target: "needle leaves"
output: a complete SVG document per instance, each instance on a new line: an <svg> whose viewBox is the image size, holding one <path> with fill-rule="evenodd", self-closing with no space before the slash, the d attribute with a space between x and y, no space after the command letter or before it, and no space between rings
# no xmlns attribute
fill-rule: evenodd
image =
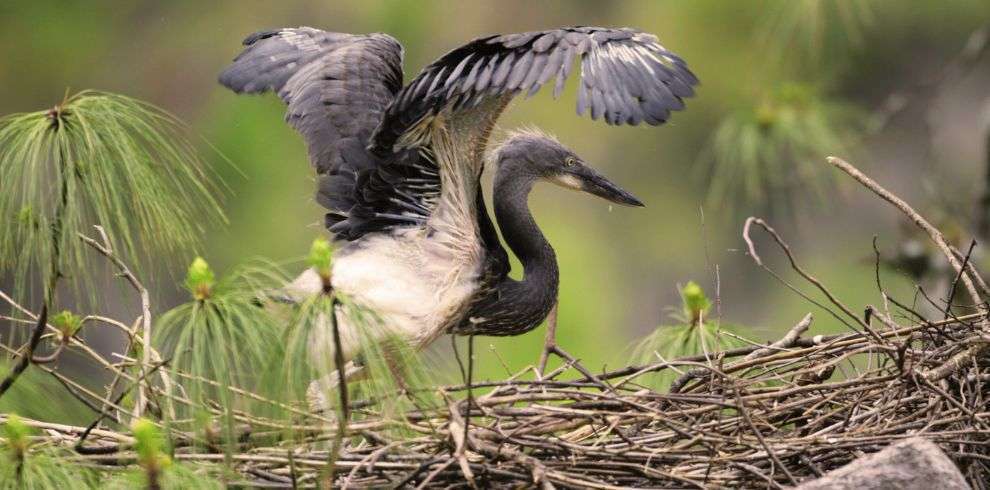
<svg viewBox="0 0 990 490"><path fill-rule="evenodd" d="M710 176L708 205L715 210L727 203L748 205L760 209L781 212L795 207L801 201L827 202L834 187L834 174L820 162L829 154L846 154L854 149L858 131L864 128L862 114L850 105L825 98L817 89L807 84L789 83L780 86L766 94L758 104L737 111L724 118L714 132L708 149L701 157Z"/></svg>
<svg viewBox="0 0 990 490"><path fill-rule="evenodd" d="M658 326L656 330L636 343L632 356L637 362L645 365L676 360L676 358L725 350L744 345L742 341L725 333L736 331L738 327L722 324L717 320L709 319L708 314L712 305L701 287L692 281L680 289L682 301L682 312L672 315L677 324ZM650 387L659 391L667 390L678 374L674 369L665 369L645 378Z"/></svg>
<svg viewBox="0 0 990 490"><path fill-rule="evenodd" d="M197 248L207 230L226 221L218 203L223 189L189 140L183 124L172 115L150 104L121 95L86 90L69 97L52 109L0 117L0 229L0 274L13 274L16 290L24 297L30 277L40 277L54 265L62 276L86 278L87 274L66 274L84 269L84 245L75 239L77 233L90 233L92 224L104 226L116 240L116 252L128 263ZM52 257L59 258L58 264L52 264ZM55 247L65 248L57 254Z"/></svg>

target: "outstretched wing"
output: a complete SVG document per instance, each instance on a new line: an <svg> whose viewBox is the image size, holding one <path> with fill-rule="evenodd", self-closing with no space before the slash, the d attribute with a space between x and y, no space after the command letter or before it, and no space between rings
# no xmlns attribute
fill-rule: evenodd
<svg viewBox="0 0 990 490"><path fill-rule="evenodd" d="M397 95L372 137L372 150L378 154L389 154L404 135L447 108L455 112L477 105L488 98L525 93L532 95L551 80L555 79L554 96L559 96L576 60L581 59L581 82L578 90L577 111L580 116L590 109L592 119L604 118L608 124L661 124L670 117L670 112L684 108L683 99L693 95L693 86L699 82L681 58L662 46L654 35L626 28L571 27L553 30L482 37L450 52L427 67Z"/></svg>
<svg viewBox="0 0 990 490"><path fill-rule="evenodd" d="M580 60L580 84L578 89L577 112L581 115L590 110L591 119L603 118L608 124L661 124L669 118L672 111L684 109L683 99L692 95L698 81L681 58L662 46L654 35L626 28L571 27L552 30L482 37L451 51L428 66L396 96L373 135L370 148L373 154L386 158L390 155L405 155L405 159L396 159L374 171L396 176L404 172L417 171L415 182L423 192L395 192L377 199L392 207L364 213L386 226L425 221L436 207L442 193L451 191L449 182L471 182L468 176L480 174L489 131L510 98L522 93L533 94L554 79L554 97L559 96L574 65ZM474 146L462 154L476 156L461 163L477 166L468 169L444 168L437 165L434 144L429 135L434 122L441 124ZM463 210L474 215L484 244L490 256L496 258L496 275L507 273L508 262L484 206L480 188L467 189L478 197L462 196L456 201L475 208ZM402 161L412 163L416 169L404 169ZM390 181L397 184L403 180L393 177ZM400 212L404 220L395 219ZM409 158L414 151L419 157Z"/></svg>
<svg viewBox="0 0 990 490"><path fill-rule="evenodd" d="M319 175L320 187L316 198L333 212L346 213L353 207L355 190L359 174L374 168L380 163L367 149L371 134L382 118L384 112L402 86L402 47L394 38L383 34L357 35L327 32L309 27L301 27L259 32L244 39L245 49L219 77L220 83L237 93L262 93L273 90L287 105L286 121L302 135L308 148L309 158Z"/></svg>

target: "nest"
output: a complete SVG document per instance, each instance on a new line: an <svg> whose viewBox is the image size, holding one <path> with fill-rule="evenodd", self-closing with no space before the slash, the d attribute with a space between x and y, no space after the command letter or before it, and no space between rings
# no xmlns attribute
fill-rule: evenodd
<svg viewBox="0 0 990 490"><path fill-rule="evenodd" d="M365 419L351 423L333 468L334 487L451 487L508 485L591 488L644 487L781 487L812 478L906 437L920 436L939 444L956 463L976 489L990 479L990 415L986 401L990 394L990 364L973 356L980 344L971 339L979 324L987 319L984 313L903 326L874 311L871 316L881 321L872 331L806 339L799 336L812 323L809 315L777 343L623 369L593 376L570 362L535 381L508 380L470 386L471 392L485 390L485 395L454 401L454 394L469 391L468 385L443 388L450 405L444 409L408 412L402 421ZM331 451L301 447L258 447L246 442L232 458L245 483L262 486L312 486L326 476ZM113 466L135 461L125 434L96 430L90 433L87 453L74 458ZM636 381L666 368L685 371L669 393L661 393L640 387ZM85 428L38 423L55 442L74 447ZM225 454L179 447L174 455L178 461L221 462ZM394 438L384 435L398 423L412 436ZM835 370L846 370L846 375L832 380Z"/></svg>
<svg viewBox="0 0 990 490"><path fill-rule="evenodd" d="M297 431L306 437L290 441L270 436L283 427L249 414L236 415L241 437L233 454L175 433L174 460L196 463L229 463L238 475L228 483L265 487L445 487L530 486L580 488L659 487L692 488L731 487L783 487L798 484L905 438L919 436L938 444L957 465L974 488L986 488L990 477L990 327L985 301L990 291L973 265L909 206L841 160L833 159L834 164L912 218L929 234L957 273L940 319L932 320L884 293L881 307L863 305L857 314L799 264L782 238L761 219L748 219L743 236L754 262L780 277L763 263L750 234L759 229L767 233L786 255L795 273L826 298L820 306L834 319L850 327L848 333L828 336L814 335L812 315L805 316L776 342L593 373L558 345L550 328L544 354L562 357L563 365L545 373L546 360L504 381L465 384L435 388L445 402L436 408L412 410L391 418L370 415L357 403L346 404L343 418L291 409L298 415ZM48 445L65 448L67 459L106 468L119 468L138 463L132 437L127 432L27 421L43 430ZM182 383L183 375L167 368L152 350L146 376L160 376L162 383ZM646 380L667 369L679 375L667 392L648 389ZM107 418L120 400L104 400L94 403ZM162 387L147 384L148 399L168 394Z"/></svg>

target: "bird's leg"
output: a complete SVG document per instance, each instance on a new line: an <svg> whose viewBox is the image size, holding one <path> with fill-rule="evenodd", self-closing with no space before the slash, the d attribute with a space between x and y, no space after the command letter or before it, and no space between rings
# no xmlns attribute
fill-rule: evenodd
<svg viewBox="0 0 990 490"><path fill-rule="evenodd" d="M589 380L593 382L606 391L614 391L612 387L600 379L588 370L573 356L558 346L556 340L557 316L559 302L555 302L547 318L547 330L543 350L540 359L538 369L538 377L542 380L546 370L546 366L550 355L554 354L560 357L566 361Z"/></svg>
<svg viewBox="0 0 990 490"><path fill-rule="evenodd" d="M545 372L550 353L556 349L556 338L557 318L558 302L555 302L547 318L547 328L543 350L539 361L538 370L538 375L541 379Z"/></svg>

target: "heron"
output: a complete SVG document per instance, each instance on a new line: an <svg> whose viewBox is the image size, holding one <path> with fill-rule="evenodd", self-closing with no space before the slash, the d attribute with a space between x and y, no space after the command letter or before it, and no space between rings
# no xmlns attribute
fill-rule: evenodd
<svg viewBox="0 0 990 490"><path fill-rule="evenodd" d="M425 67L410 83L403 85L403 46L389 34L347 34L300 27L257 32L244 39L245 48L220 75L219 82L236 93L276 93L287 105L286 121L302 135L317 177L316 201L327 209L324 223L339 245L334 255L330 285L355 303L376 313L388 335L396 335L420 349L444 334L505 336L526 333L541 324L557 302L559 274L555 253L529 210L528 197L536 182L546 182L589 193L620 205L643 206L637 198L613 183L552 136L535 129L515 131L497 143L490 142L495 123L516 95L530 96L552 81L554 98L559 97L575 64L580 66L576 113L613 125L662 124L692 96L698 80L683 59L661 45L656 36L630 28L571 27L477 38L451 51ZM352 361L361 349L358 325L342 310L337 310L341 352ZM486 164L495 168L493 191L494 223L487 211L481 177ZM510 277L509 255L499 239L499 233L524 270L520 281Z"/></svg>

